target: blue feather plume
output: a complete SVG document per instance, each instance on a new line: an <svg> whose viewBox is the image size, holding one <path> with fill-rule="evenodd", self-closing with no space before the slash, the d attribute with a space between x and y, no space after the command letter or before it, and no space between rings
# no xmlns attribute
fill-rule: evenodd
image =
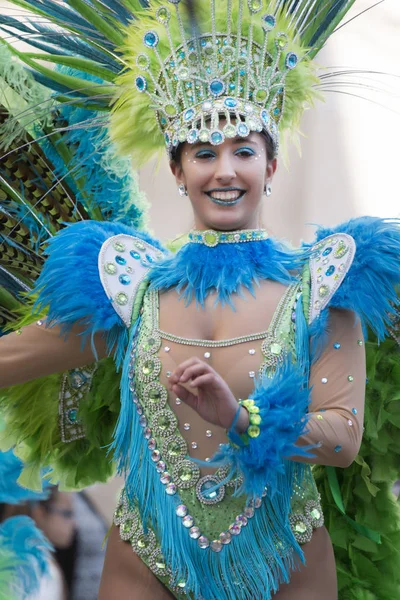
<svg viewBox="0 0 400 600"><path fill-rule="evenodd" d="M17 483L23 469L23 462L14 454L12 450L5 452L0 452L0 502L10 504L18 504L22 502L42 500L48 498L48 492L38 493L23 487Z"/></svg>
<svg viewBox="0 0 400 600"><path fill-rule="evenodd" d="M346 233L353 237L356 243L356 251L354 260L350 269L343 282L332 298L329 306L352 310L360 317L366 332L366 327L370 327L380 340L388 336L391 323L391 317L395 317L396 307L400 306L398 291L400 284L400 220L371 217L361 217L349 221L333 228L318 228L316 242L335 233Z"/></svg>
<svg viewBox="0 0 400 600"><path fill-rule="evenodd" d="M205 300L210 293L216 292L218 301L233 307L231 295L240 292L242 286L254 294L254 287L260 280L271 279L286 284L293 283L300 272L308 252L292 250L272 238L263 241L227 244L219 244L217 248L211 248L201 244L189 243L182 247L176 254L155 265L150 274L150 288L164 290L175 288L188 305L194 297L200 306L204 306Z"/></svg>
<svg viewBox="0 0 400 600"><path fill-rule="evenodd" d="M0 525L0 580L1 586L0 597L8 600L13 599L18 600L38 591L42 577L46 575L48 571L49 552L53 549L42 533L35 525L33 520L26 516L19 516L8 519Z"/></svg>

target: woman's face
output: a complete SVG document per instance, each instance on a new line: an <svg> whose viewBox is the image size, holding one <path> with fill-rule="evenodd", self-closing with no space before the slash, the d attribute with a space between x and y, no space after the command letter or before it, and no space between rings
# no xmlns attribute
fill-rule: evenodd
<svg viewBox="0 0 400 600"><path fill-rule="evenodd" d="M196 229L213 229L225 231L260 227L261 211L265 186L271 182L277 166L276 159L268 161L265 137L253 131L247 138L226 139L222 145L214 146L208 143L184 144L182 151L180 164L171 163L171 169L176 178L178 184L184 184L193 207Z"/></svg>

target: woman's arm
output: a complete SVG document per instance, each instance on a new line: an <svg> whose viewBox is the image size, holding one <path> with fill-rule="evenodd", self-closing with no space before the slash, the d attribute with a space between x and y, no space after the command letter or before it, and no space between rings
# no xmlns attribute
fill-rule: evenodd
<svg viewBox="0 0 400 600"><path fill-rule="evenodd" d="M45 324L39 325L35 323L0 338L0 388L6 387L27 382L34 379L80 367L93 363L96 359L93 353L90 342L86 342L83 348L79 327L72 328L67 337L61 335L59 327L46 328ZM95 338L95 343L98 359L107 357L106 343L99 333Z"/></svg>
<svg viewBox="0 0 400 600"><path fill-rule="evenodd" d="M328 345L320 358L312 367L310 380L311 396L307 433L299 439L298 445L303 446L309 445L316 446L310 451L314 458L292 457L296 460L339 467L347 467L353 462L360 448L363 430L364 403L366 378L365 351L361 325L352 312L332 308L330 312L330 328Z"/></svg>

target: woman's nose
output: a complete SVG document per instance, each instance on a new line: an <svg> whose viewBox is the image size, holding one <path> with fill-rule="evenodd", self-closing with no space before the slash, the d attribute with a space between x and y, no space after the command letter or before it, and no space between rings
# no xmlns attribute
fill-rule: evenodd
<svg viewBox="0 0 400 600"><path fill-rule="evenodd" d="M216 167L215 173L215 177L218 181L223 182L229 182L236 177L236 172L232 160L229 155L224 153L220 155L215 163Z"/></svg>

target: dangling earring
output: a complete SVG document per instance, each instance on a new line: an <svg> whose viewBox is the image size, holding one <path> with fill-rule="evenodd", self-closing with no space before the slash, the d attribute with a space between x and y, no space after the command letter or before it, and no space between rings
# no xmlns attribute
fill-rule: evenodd
<svg viewBox="0 0 400 600"><path fill-rule="evenodd" d="M184 184L180 184L178 187L178 191L180 195L181 196L183 197L188 195L186 188Z"/></svg>
<svg viewBox="0 0 400 600"><path fill-rule="evenodd" d="M264 194L268 197L272 194L272 189L271 185L267 184L264 190Z"/></svg>

